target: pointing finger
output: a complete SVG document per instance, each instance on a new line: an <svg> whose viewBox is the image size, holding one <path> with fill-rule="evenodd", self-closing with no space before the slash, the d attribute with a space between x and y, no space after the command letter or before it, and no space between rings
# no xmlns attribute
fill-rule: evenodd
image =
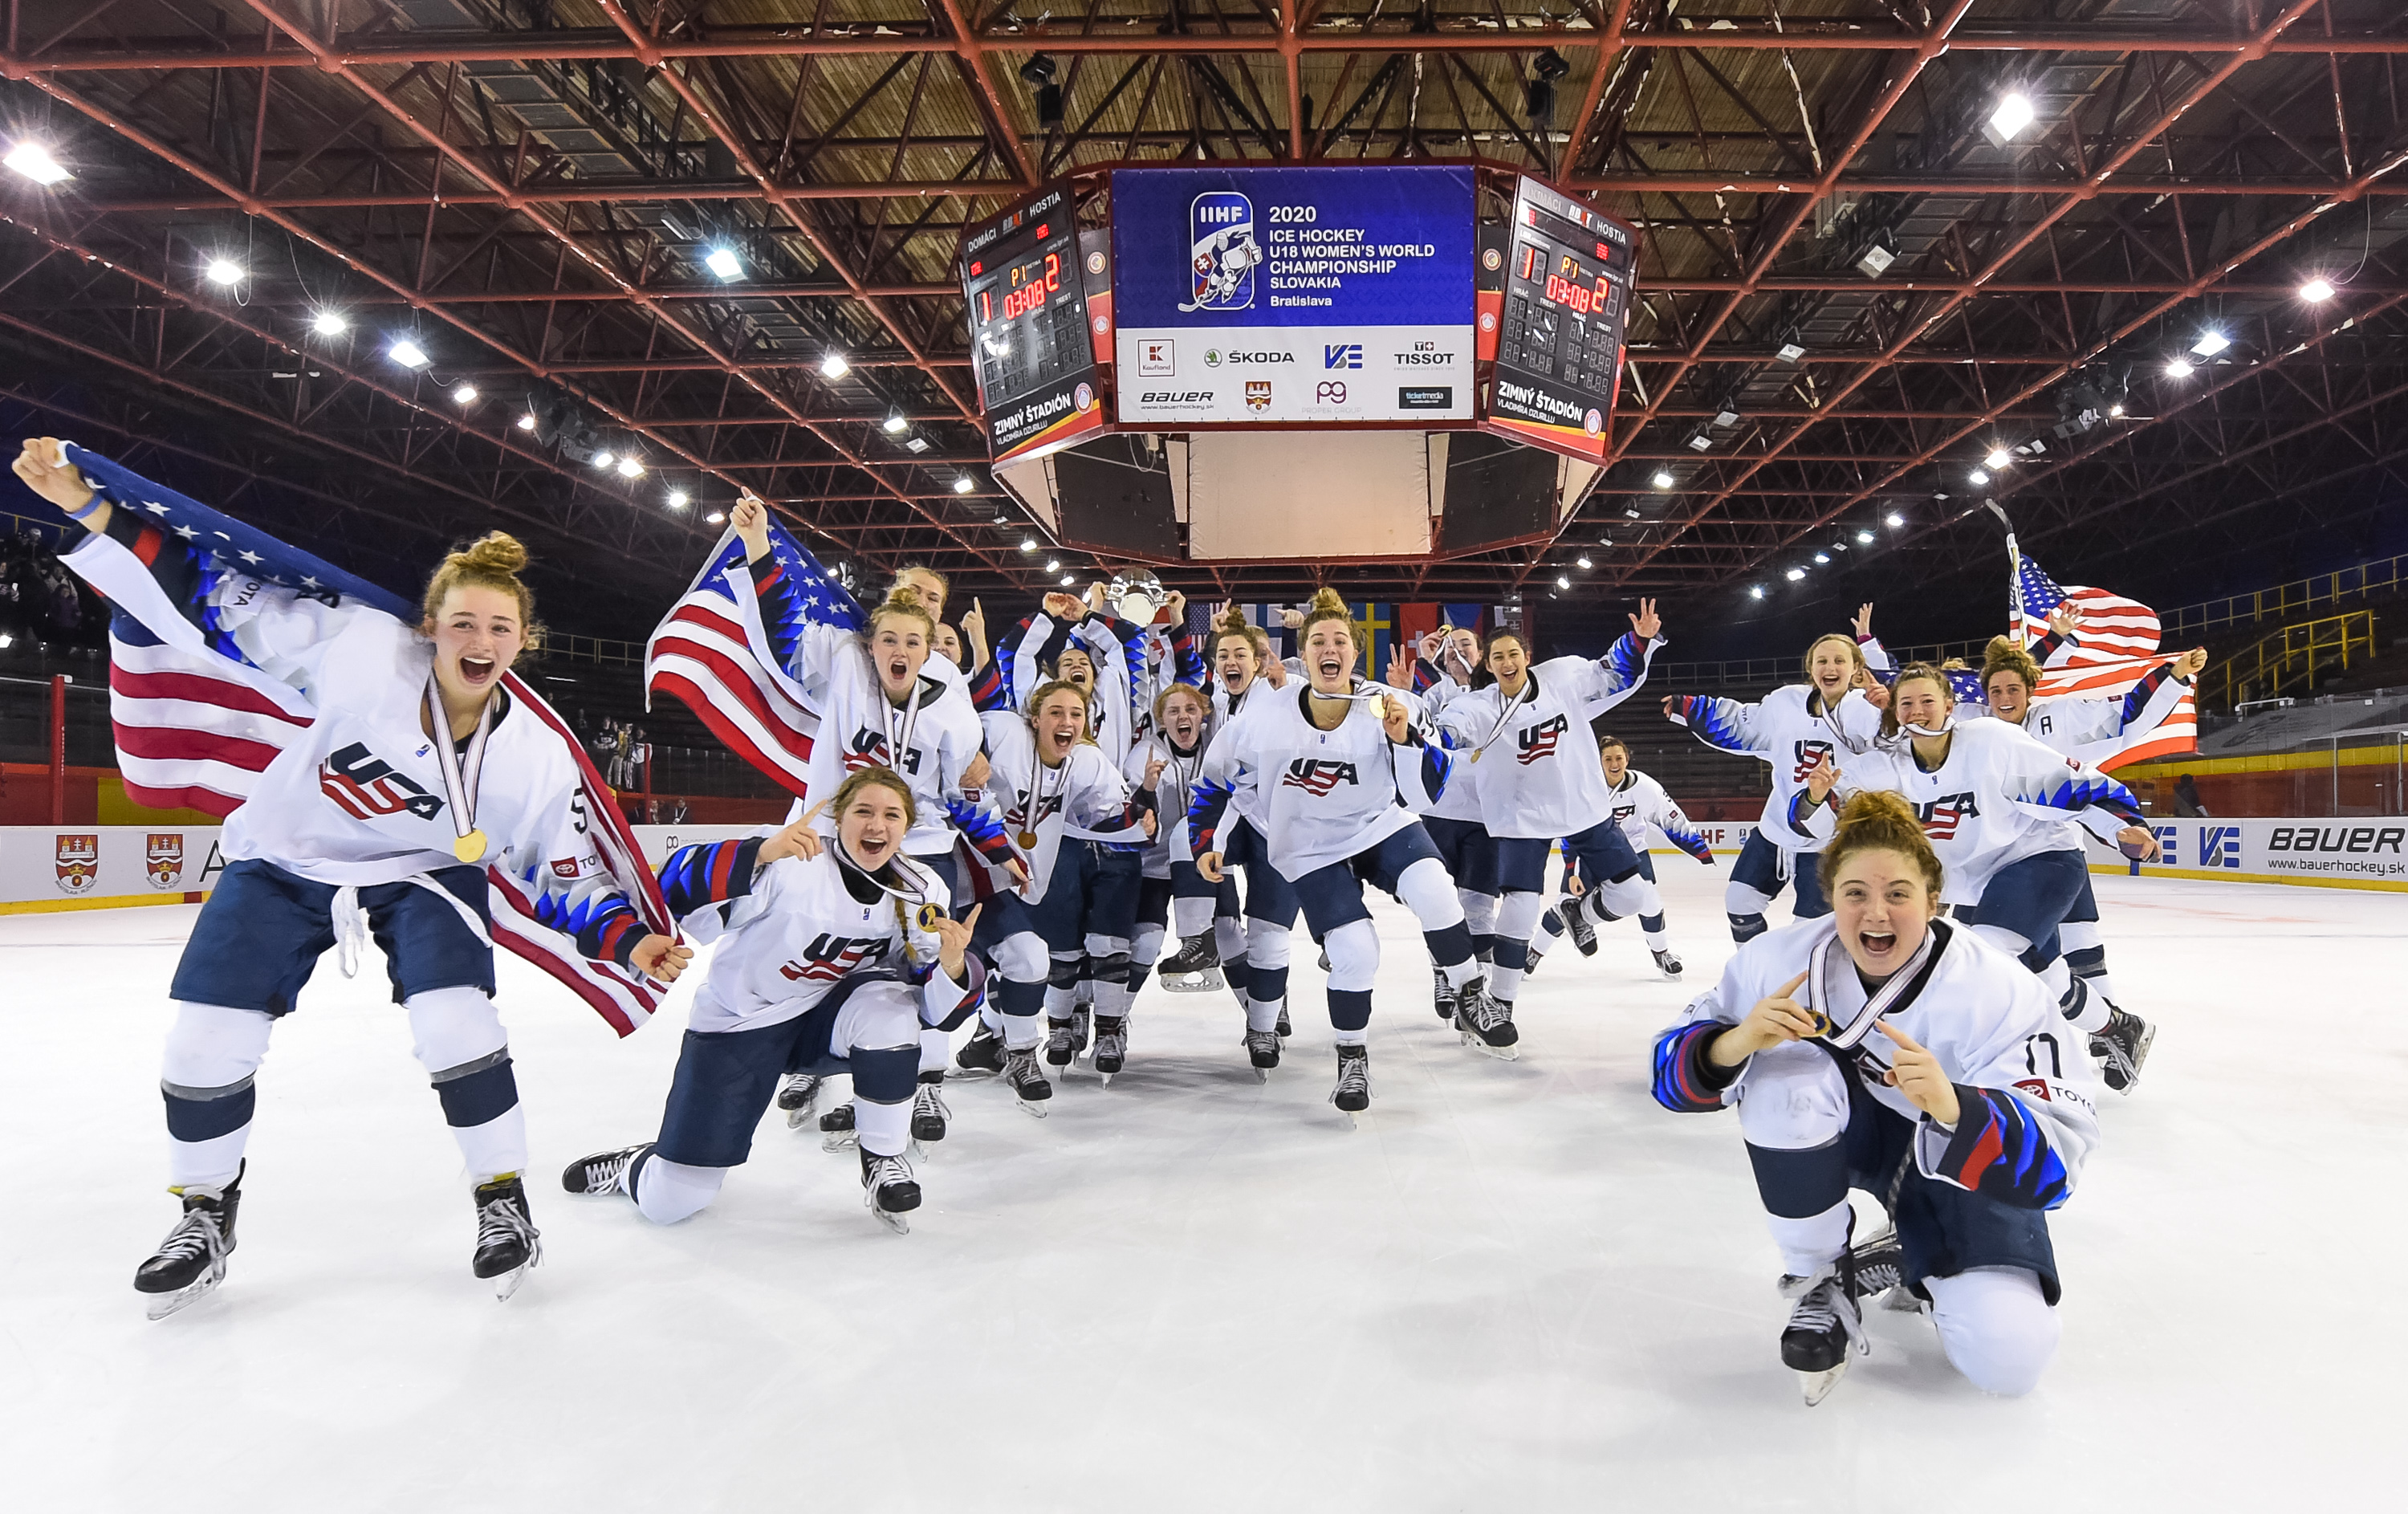
<svg viewBox="0 0 2408 1514"><path fill-rule="evenodd" d="M1875 1027L1905 1051L1926 1052L1927 1050L1904 1032L1885 1020L1878 1020Z"/></svg>
<svg viewBox="0 0 2408 1514"><path fill-rule="evenodd" d="M1810 973L1802 971L1777 990L1773 997L1780 998L1787 998L1794 994L1808 978Z"/></svg>

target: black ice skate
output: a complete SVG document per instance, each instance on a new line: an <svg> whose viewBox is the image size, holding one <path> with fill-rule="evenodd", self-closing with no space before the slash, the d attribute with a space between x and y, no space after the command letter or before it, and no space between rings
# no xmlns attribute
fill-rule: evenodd
<svg viewBox="0 0 2408 1514"><path fill-rule="evenodd" d="M1597 931L1582 898L1569 901L1560 914L1567 931L1583 957L1593 957L1598 949Z"/></svg>
<svg viewBox="0 0 2408 1514"><path fill-rule="evenodd" d="M1020 1108L1034 1117L1043 1118L1053 1093L1052 1086L1039 1068L1036 1048L1032 1047L1007 1051L1004 1059L1003 1076L1010 1084Z"/></svg>
<svg viewBox="0 0 2408 1514"><path fill-rule="evenodd" d="M1485 990L1484 980L1472 980L1461 988L1455 1024L1463 1043L1487 1055L1505 1060L1518 1060L1518 1029L1512 1020L1512 1004L1491 998Z"/></svg>
<svg viewBox="0 0 2408 1514"><path fill-rule="evenodd" d="M800 1129L809 1121L824 1080L808 1074L790 1074L783 1076L776 1097L776 1107L786 1114L789 1129Z"/></svg>
<svg viewBox="0 0 2408 1514"><path fill-rule="evenodd" d="M1370 1101L1369 1090L1368 1046L1360 1044L1342 1044L1338 1046L1339 1074L1330 1098L1339 1111L1346 1116L1351 1126L1355 1123L1355 1117L1368 1109Z"/></svg>
<svg viewBox="0 0 2408 1514"><path fill-rule="evenodd" d="M2089 1038L2090 1054L2103 1061L2102 1078L2109 1089L2128 1095L2137 1083L2141 1069L2148 1055L2157 1031L2153 1025L2121 1009L2112 1007L2108 1025Z"/></svg>
<svg viewBox="0 0 2408 1514"><path fill-rule="evenodd" d="M539 1234L532 1221L521 1175L512 1172L478 1186L472 1195L478 1217L478 1239L471 1264L475 1276L494 1282L497 1300L509 1300L518 1289L527 1270L541 1262Z"/></svg>
<svg viewBox="0 0 2408 1514"><path fill-rule="evenodd" d="M973 1076L990 1076L999 1074L1004 1069L1006 1054L1004 1044L998 1031L981 1023L971 1037L957 1052L954 1059L954 1066L966 1074Z"/></svg>
<svg viewBox="0 0 2408 1514"><path fill-rule="evenodd" d="M182 1200L182 1215L154 1254L138 1266L135 1285L138 1291L152 1296L146 1316L155 1321L180 1310L213 1291L224 1277L227 1257L236 1247L235 1228L242 1170L239 1166L236 1178L220 1190L193 1184L174 1190Z"/></svg>
<svg viewBox="0 0 2408 1514"><path fill-rule="evenodd" d="M922 1194L907 1161L901 1156L878 1156L862 1147L859 1153L866 1203L875 1218L897 1234L909 1234L910 1227L905 1216L921 1205Z"/></svg>
<svg viewBox="0 0 2408 1514"><path fill-rule="evenodd" d="M1278 1011L1275 1026L1275 1031L1278 1036L1284 1038L1292 1035L1292 1026L1285 999L1283 999Z"/></svg>
<svg viewBox="0 0 2408 1514"><path fill-rule="evenodd" d="M1092 1066L1108 1089L1114 1075L1122 1071L1126 1054L1126 1017L1099 1017L1096 1021L1096 1038Z"/></svg>
<svg viewBox="0 0 2408 1514"><path fill-rule="evenodd" d="M1077 1025L1073 1018L1054 1018L1048 1017L1048 1034L1043 1048L1043 1060L1048 1067L1058 1072L1067 1069L1076 1058L1078 1047Z"/></svg>
<svg viewBox="0 0 2408 1514"><path fill-rule="evenodd" d="M565 1191L574 1195L599 1196L625 1190L626 1177L636 1160L654 1143L643 1143L625 1147L595 1153L570 1164L563 1173L562 1185Z"/></svg>
<svg viewBox="0 0 2408 1514"><path fill-rule="evenodd" d="M925 1144L935 1144L945 1139L950 1120L950 1110L941 1093L943 1074L940 1070L921 1073L914 1096L910 1128L912 1140Z"/></svg>
<svg viewBox="0 0 2408 1514"><path fill-rule="evenodd" d="M1094 1015L1092 1002L1082 1001L1074 1005L1073 1017L1072 1047L1074 1058L1087 1054L1091 1040L1091 1028Z"/></svg>
<svg viewBox="0 0 2408 1514"><path fill-rule="evenodd" d="M1156 963L1155 975L1167 990L1179 993L1196 992L1218 989L1226 986L1219 969L1217 944L1213 931L1210 929L1184 940L1177 952Z"/></svg>
<svg viewBox="0 0 2408 1514"><path fill-rule="evenodd" d="M1434 967L1434 1005L1437 1016L1442 1022L1452 1022L1456 1013L1457 1003L1456 990L1443 971Z"/></svg>
<svg viewBox="0 0 2408 1514"><path fill-rule="evenodd" d="M855 1146L857 1139L855 1105L850 1101L832 1108L819 1118L823 1150L831 1153L839 1153Z"/></svg>
<svg viewBox="0 0 2408 1514"><path fill-rule="evenodd" d="M1797 1301L1780 1341L1784 1363L1799 1374L1805 1402L1811 1408L1824 1400L1845 1373L1852 1355L1870 1355L1870 1344L1863 1332L1858 1306L1855 1253L1851 1249L1805 1278L1788 1275L1782 1279L1781 1291Z"/></svg>
<svg viewBox="0 0 2408 1514"><path fill-rule="evenodd" d="M1656 969L1669 980L1677 980L1682 976L1683 963L1674 952L1668 949L1651 949Z"/></svg>
<svg viewBox="0 0 2408 1514"><path fill-rule="evenodd" d="M1276 1031L1255 1031L1249 1029L1243 1038L1243 1044L1259 1082L1267 1082L1268 1071L1277 1068L1281 1060L1282 1043Z"/></svg>

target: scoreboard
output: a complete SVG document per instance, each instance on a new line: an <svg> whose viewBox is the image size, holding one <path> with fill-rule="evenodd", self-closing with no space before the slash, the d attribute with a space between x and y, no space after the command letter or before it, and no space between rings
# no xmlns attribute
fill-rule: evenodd
<svg viewBox="0 0 2408 1514"><path fill-rule="evenodd" d="M1097 397L1097 367L1089 327L1074 207L1068 186L1057 186L973 230L964 242L962 264L974 367L982 410L989 423L994 458L998 462L1057 447L1103 425L1104 413Z"/></svg>
<svg viewBox="0 0 2408 1514"><path fill-rule="evenodd" d="M1511 223L1490 248L1502 264L1483 304L1502 306L1489 313L1497 324L1489 421L1492 426L1542 446L1601 462L1605 454L1635 267L1636 238L1627 226L1526 177L1517 184Z"/></svg>

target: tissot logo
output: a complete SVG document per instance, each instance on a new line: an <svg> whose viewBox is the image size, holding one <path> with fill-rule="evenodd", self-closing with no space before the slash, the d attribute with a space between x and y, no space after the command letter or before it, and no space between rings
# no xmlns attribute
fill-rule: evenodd
<svg viewBox="0 0 2408 1514"><path fill-rule="evenodd" d="M1141 393L1139 403L1143 406L1197 405L1211 403L1214 397L1211 391L1150 391Z"/></svg>
<svg viewBox="0 0 2408 1514"><path fill-rule="evenodd" d="M1344 344L1325 344L1325 369L1359 369L1362 366L1363 348L1359 343Z"/></svg>
<svg viewBox="0 0 2408 1514"><path fill-rule="evenodd" d="M1349 762L1308 758L1291 761L1281 786L1298 787L1316 797L1327 796L1339 784L1354 785L1359 783L1356 764Z"/></svg>
<svg viewBox="0 0 2408 1514"><path fill-rule="evenodd" d="M1455 361L1455 353L1450 352L1418 351L1392 353L1398 366L1415 367L1427 367L1449 366Z"/></svg>

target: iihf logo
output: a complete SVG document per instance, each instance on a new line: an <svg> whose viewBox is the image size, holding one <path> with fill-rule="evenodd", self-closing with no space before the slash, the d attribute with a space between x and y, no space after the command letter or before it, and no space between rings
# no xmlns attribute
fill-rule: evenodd
<svg viewBox="0 0 2408 1514"><path fill-rule="evenodd" d="M1253 306L1254 295L1254 269L1264 261L1264 252L1254 238L1253 208L1246 195L1233 191L1206 191L1191 203L1189 221L1191 246L1191 302L1180 305L1181 311L1247 310Z"/></svg>

